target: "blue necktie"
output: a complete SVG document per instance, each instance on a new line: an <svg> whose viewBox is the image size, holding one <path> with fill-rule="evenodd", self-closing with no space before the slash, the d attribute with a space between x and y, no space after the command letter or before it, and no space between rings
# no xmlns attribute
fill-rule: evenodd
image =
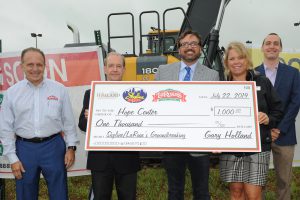
<svg viewBox="0 0 300 200"><path fill-rule="evenodd" d="M186 71L187 71L185 76L183 80L184 81L190 81L191 79L191 71L190 73L191 69L190 67L185 67Z"/></svg>

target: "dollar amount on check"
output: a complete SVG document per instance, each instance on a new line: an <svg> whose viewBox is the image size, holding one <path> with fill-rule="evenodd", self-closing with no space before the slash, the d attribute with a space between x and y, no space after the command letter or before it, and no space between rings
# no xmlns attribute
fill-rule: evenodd
<svg viewBox="0 0 300 200"><path fill-rule="evenodd" d="M85 148L89 150L134 151L211 151L236 152L259 152L261 149L259 127L257 113L256 86L254 82L153 82L92 82L92 88Z"/></svg>

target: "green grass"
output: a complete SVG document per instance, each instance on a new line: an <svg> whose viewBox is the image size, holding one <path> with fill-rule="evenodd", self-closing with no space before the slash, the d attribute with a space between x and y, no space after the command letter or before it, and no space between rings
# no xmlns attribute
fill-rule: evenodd
<svg viewBox="0 0 300 200"><path fill-rule="evenodd" d="M137 194L138 200L167 200L167 179L165 173L163 169L159 167L153 168L144 167L138 174L138 183ZM69 194L70 200L83 200L87 199L91 180L90 176L83 176L79 177L72 177L68 178L69 190ZM229 193L227 188L225 184L220 180L219 175L219 169L211 169L210 175L210 179L209 183L212 200L225 200L229 199ZM291 186L292 194L292 199L295 200L300 199L300 167L296 168L293 168L293 178ZM273 170L270 170L268 178L268 181L265 192L266 200L276 200L275 189L275 175ZM15 199L15 180L6 180L6 199L11 200ZM190 175L187 170L186 177L185 199L190 200L192 199L192 190L190 178ZM39 199L44 200L48 199L47 189L45 185L45 181L42 179L40 183L40 192ZM117 196L115 190L113 192L113 200L117 200Z"/></svg>

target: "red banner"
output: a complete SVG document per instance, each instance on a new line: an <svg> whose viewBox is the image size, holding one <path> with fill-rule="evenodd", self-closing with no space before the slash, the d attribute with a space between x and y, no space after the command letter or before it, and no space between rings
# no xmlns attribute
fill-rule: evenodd
<svg viewBox="0 0 300 200"><path fill-rule="evenodd" d="M97 51L89 51L91 52L57 53L46 54L46 65L45 76L50 79L55 80L59 82L68 87L75 86L87 85L91 84L91 80L100 80L99 61ZM5 90L9 87L13 85L17 82L24 79L24 75L20 63L20 56L6 57L5 58L5 54L0 57L0 65L2 73L2 77L3 81L2 90Z"/></svg>

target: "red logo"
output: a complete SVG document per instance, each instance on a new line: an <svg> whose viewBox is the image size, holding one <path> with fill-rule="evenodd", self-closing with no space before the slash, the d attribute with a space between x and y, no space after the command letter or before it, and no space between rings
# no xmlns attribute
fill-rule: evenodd
<svg viewBox="0 0 300 200"><path fill-rule="evenodd" d="M48 96L47 100L54 100L58 101L58 97L57 97L53 95L49 96Z"/></svg>
<svg viewBox="0 0 300 200"><path fill-rule="evenodd" d="M153 102L162 101L177 101L186 102L186 95L179 91L171 89L167 89L158 92L153 95Z"/></svg>

